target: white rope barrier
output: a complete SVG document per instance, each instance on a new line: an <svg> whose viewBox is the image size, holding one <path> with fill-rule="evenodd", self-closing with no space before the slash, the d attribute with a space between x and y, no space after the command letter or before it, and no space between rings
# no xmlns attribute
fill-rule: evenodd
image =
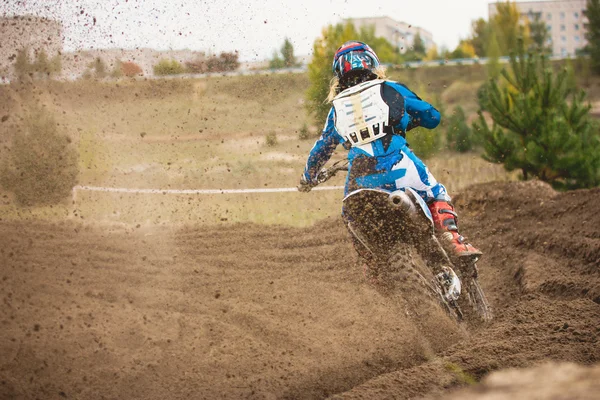
<svg viewBox="0 0 600 400"><path fill-rule="evenodd" d="M259 193L270 193L293 192L297 192L297 188L264 188L242 189L187 189L143 189L121 188L108 187L88 186L82 186L78 185L73 188L74 198L77 191L96 191L103 192L126 193L155 194L236 194ZM343 186L324 186L322 187L316 187L311 190L315 191L340 190L344 188Z"/></svg>

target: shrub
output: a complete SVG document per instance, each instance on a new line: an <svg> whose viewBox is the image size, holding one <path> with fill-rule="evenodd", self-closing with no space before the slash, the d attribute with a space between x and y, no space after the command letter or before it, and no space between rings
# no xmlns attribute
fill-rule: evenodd
<svg viewBox="0 0 600 400"><path fill-rule="evenodd" d="M90 63L88 65L86 69L83 73L81 77L86 80L94 78L97 79L101 79L105 78L108 74L107 69L107 65L101 57L97 57Z"/></svg>
<svg viewBox="0 0 600 400"><path fill-rule="evenodd" d="M90 68L90 70L93 70L96 78L101 79L107 76L107 68L106 64L102 58L101 57L97 57L93 62L88 65L88 68Z"/></svg>
<svg viewBox="0 0 600 400"><path fill-rule="evenodd" d="M306 123L304 123L300 129L298 133L298 136L299 140L306 140L310 138L310 133L308 127Z"/></svg>
<svg viewBox="0 0 600 400"><path fill-rule="evenodd" d="M141 67L137 64L133 62L122 62L120 66L123 75L127 77L133 77L143 75L143 71Z"/></svg>
<svg viewBox="0 0 600 400"><path fill-rule="evenodd" d="M472 150L476 144L475 137L472 130L466 122L466 116L461 106L456 106L454 111L448 119L446 135L448 148L458 152L466 152Z"/></svg>
<svg viewBox="0 0 600 400"><path fill-rule="evenodd" d="M15 59L14 69L17 79L22 81L28 78L26 77L41 79L51 78L61 73L62 69L62 61L60 53L49 59L45 49L42 49L36 53L35 61L31 61L29 57L29 52L28 48L23 48L18 50Z"/></svg>
<svg viewBox="0 0 600 400"><path fill-rule="evenodd" d="M51 116L39 110L35 110L25 119L24 130L16 132L13 138L9 156L0 167L0 184L5 189L15 194L18 204L27 206L56 204L71 194L73 186L77 183L78 167L78 157L69 137L58 132L57 124Z"/></svg>
<svg viewBox="0 0 600 400"><path fill-rule="evenodd" d="M206 73L207 69L206 64L206 60L204 59L195 59L197 60L187 61L185 64L186 71L190 73L195 74Z"/></svg>
<svg viewBox="0 0 600 400"><path fill-rule="evenodd" d="M265 143L267 147L274 147L278 142L276 133L274 131L270 131L272 132L267 133L265 137Z"/></svg>
<svg viewBox="0 0 600 400"><path fill-rule="evenodd" d="M155 76L156 75L162 76L167 75L176 75L185 73L185 68L178 61L173 59L172 60L162 59L153 68Z"/></svg>
<svg viewBox="0 0 600 400"><path fill-rule="evenodd" d="M218 57L214 56L208 58L206 62L206 67L208 72L219 72L234 71L239 67L238 54L237 52L222 52Z"/></svg>
<svg viewBox="0 0 600 400"><path fill-rule="evenodd" d="M185 62L186 70L191 73L223 72L232 71L236 70L239 66L238 56L239 56L237 52L223 52L218 56L213 55L207 58L201 58L191 61Z"/></svg>
<svg viewBox="0 0 600 400"><path fill-rule="evenodd" d="M27 79L28 76L33 75L34 70L32 62L30 61L28 48L23 48L17 51L14 66L15 75L19 81L23 81Z"/></svg>

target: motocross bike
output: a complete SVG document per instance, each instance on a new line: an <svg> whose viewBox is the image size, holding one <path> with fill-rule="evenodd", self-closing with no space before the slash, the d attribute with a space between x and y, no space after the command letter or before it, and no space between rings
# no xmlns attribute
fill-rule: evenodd
<svg viewBox="0 0 600 400"><path fill-rule="evenodd" d="M412 189L407 187L393 192L381 189L360 188L349 193L343 200L343 209L348 229L351 233L359 254L373 264L389 268L395 264L395 268L407 268L407 259L400 259L399 254L406 253L407 246L413 247L425 262L426 267L414 270L428 293L437 300L449 315L458 321L487 322L493 318L492 311L478 282L478 271L475 259L464 260L451 258L435 235L431 213L424 200ZM310 186L314 187L325 182L341 171L348 171L348 160L340 160L327 169L322 169Z"/></svg>

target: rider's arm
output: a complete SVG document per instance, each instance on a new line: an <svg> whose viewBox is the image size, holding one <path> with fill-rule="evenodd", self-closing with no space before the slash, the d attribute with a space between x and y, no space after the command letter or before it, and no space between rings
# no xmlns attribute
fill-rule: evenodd
<svg viewBox="0 0 600 400"><path fill-rule="evenodd" d="M308 182L312 182L320 170L330 158L338 144L342 141L342 137L340 136L335 128L335 115L334 108L332 107L327 118L324 128L320 137L315 143L310 152L303 175L304 179Z"/></svg>
<svg viewBox="0 0 600 400"><path fill-rule="evenodd" d="M429 103L421 99L413 92L404 85L396 82L389 82L385 82L398 91L404 98L405 114L400 123L396 128L398 128L405 132L410 130L419 126L430 129L435 128L440 122L441 116L438 110Z"/></svg>

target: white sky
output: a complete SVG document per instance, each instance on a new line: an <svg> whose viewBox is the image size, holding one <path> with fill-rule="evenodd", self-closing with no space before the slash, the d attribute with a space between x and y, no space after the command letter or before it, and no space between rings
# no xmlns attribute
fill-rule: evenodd
<svg viewBox="0 0 600 400"><path fill-rule="evenodd" d="M286 35L292 40L296 56L310 54L315 38L321 35L322 28L350 17L386 16L429 30L438 46L445 46L453 50L461 38L466 38L470 33L471 21L480 17L487 18L488 0L293 0L139 0L0 0L0 15L7 16L22 14L30 14L62 20L65 28L64 46L67 51L86 48L124 48L147 47L158 49L186 49L217 52L238 50L242 61L269 59L274 51L280 48Z"/></svg>

